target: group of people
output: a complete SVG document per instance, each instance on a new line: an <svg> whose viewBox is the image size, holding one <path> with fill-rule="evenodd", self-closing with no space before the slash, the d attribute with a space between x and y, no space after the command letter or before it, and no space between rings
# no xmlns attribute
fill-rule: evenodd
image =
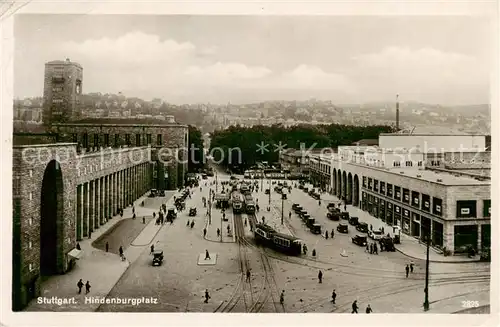
<svg viewBox="0 0 500 327"><path fill-rule="evenodd" d="M84 294L88 294L90 291L91 286L89 281L87 280L88 281L84 284L82 279L80 279L77 283L78 290L78 294L82 294L81 293L83 286L85 286L86 293Z"/></svg>
<svg viewBox="0 0 500 327"><path fill-rule="evenodd" d="M373 243L369 242L366 247L366 252L370 253L371 254L377 254L378 256L378 247L376 243L374 241Z"/></svg>

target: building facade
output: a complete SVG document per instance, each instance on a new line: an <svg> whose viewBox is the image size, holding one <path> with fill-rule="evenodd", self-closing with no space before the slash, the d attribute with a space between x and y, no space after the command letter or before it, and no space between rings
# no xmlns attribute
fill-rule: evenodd
<svg viewBox="0 0 500 327"><path fill-rule="evenodd" d="M491 193L490 189L491 183L489 179L472 176L458 172L428 169L418 163L427 160L426 153L418 152L414 156L398 153L401 159L393 160L394 149L382 150L378 148L373 148L365 158L363 154L367 150L354 147L339 147L339 153L331 155L311 155L309 159L312 181L330 191L347 203L358 207L390 225L401 227L403 233L422 239L430 234L432 246L450 251L452 253L461 251L465 246L471 245L478 251L491 245ZM443 140L456 147L459 141L453 142L448 137ZM448 158L446 143L441 145L444 150L443 158ZM384 160L384 165L373 161L373 152L379 160ZM425 135L420 135L420 139L425 139ZM392 164L385 163L391 160ZM484 159L489 155L483 155Z"/></svg>
<svg viewBox="0 0 500 327"><path fill-rule="evenodd" d="M82 88L83 70L82 66L67 59L64 61L58 60L49 62L45 64L43 103L43 122L50 126L51 123L60 123L67 122L78 117L80 113L79 110L79 97L82 93Z"/></svg>

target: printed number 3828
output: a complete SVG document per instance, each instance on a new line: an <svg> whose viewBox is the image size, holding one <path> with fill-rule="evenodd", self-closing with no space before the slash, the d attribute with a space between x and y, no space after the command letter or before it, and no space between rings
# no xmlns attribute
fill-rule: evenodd
<svg viewBox="0 0 500 327"><path fill-rule="evenodd" d="M479 301L462 301L462 307L466 308L470 308L479 307Z"/></svg>

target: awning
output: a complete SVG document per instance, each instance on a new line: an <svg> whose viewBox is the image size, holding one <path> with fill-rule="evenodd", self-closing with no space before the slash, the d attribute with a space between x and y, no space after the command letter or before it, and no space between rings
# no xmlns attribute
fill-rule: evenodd
<svg viewBox="0 0 500 327"><path fill-rule="evenodd" d="M68 255L69 256L75 259L80 259L83 255L83 251L79 250L75 248L69 252Z"/></svg>

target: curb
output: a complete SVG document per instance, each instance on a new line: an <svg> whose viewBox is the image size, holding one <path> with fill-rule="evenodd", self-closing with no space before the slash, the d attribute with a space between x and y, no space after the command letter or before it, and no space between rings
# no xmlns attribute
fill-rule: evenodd
<svg viewBox="0 0 500 327"><path fill-rule="evenodd" d="M481 262L480 258L476 260L466 261L453 261L435 260L429 260L429 262L436 263L451 263L455 264L462 263L462 264L473 263ZM406 256L407 257L417 260L421 260L426 261L426 259L424 258L420 258L413 256L409 255L406 253L400 250L396 247L396 251Z"/></svg>

